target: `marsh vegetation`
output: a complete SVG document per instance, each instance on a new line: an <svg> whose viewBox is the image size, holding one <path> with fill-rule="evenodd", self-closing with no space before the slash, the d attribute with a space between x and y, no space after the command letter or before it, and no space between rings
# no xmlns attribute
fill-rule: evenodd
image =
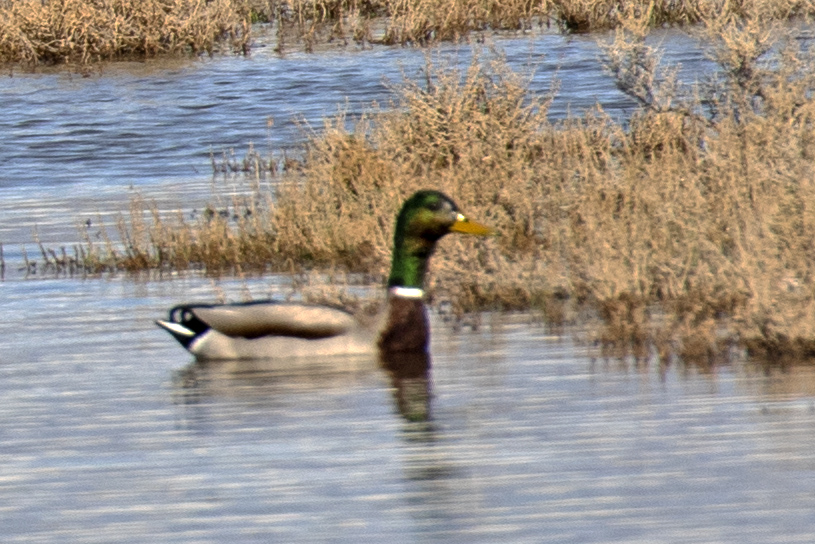
<svg viewBox="0 0 815 544"><path fill-rule="evenodd" d="M433 265L430 293L449 301L457 314L486 310L537 310L551 323L599 317L598 341L636 353L712 361L738 344L763 355L815 353L815 212L815 180L813 176L815 59L807 43L760 13L736 19L713 18L696 29L721 71L691 87L678 80L675 67L661 66L659 51L646 44L650 18L630 18L605 46L606 66L620 88L640 105L628 120L613 119L600 108L559 121L548 119L549 97L528 92L529 75L511 71L498 53L484 51L464 72L428 57L424 77L393 86L393 102L355 121L338 114L310 137L297 159L249 151L241 160L212 159L216 173L243 176L249 188L243 197L216 198L202 214L163 213L146 198L134 198L129 211L99 239L86 238L71 255L43 249L42 256L52 266L93 272L202 269L210 274L339 271L376 284L384 277L389 260L393 217L404 197L422 187L438 188L454 196L466 213L495 227L502 235L489 241L446 240ZM263 176L274 176L274 195L266 189Z"/></svg>
<svg viewBox="0 0 815 544"><path fill-rule="evenodd" d="M547 112L553 95L542 96L529 91L530 74L512 71L499 54L486 49L463 71L429 55L423 77L393 86L392 103L373 107L362 119L332 118L312 134L297 156L264 155L251 148L241 158L213 156L214 175L243 177L247 189L241 197L215 197L202 213L163 213L147 196L133 197L129 210L95 236L81 227L81 242L71 249L39 247L24 268L76 273L204 270L208 274L340 272L375 285L383 280L389 260L393 217L406 195L429 186L450 193L467 213L494 226L502 235L489 241L449 240L434 262L430 293L449 301L456 314L486 310L536 310L551 323L598 317L597 340L635 353L712 360L739 344L764 355L815 353L815 249L814 104L815 58L808 42L799 38L785 19L809 13L808 3L726 3L709 12L692 3L571 3L570 10L594 13L591 24L576 24L561 3L502 3L502 10L514 5L523 16L473 24L472 28L522 28L535 18L555 20L565 28L617 28L603 46L607 71L639 108L627 119L614 118L600 108L554 121ZM154 17L169 34L109 44L94 37L91 23L70 39L52 35L45 50L29 39L18 62L55 62L68 57L84 62L138 52L209 51L226 36L232 48L247 45L251 18L293 22L305 34L311 21L361 21L386 14L389 26L399 20L393 4L256 3L253 7L236 1L140 3L138 18L128 2L0 2L0 9L14 11L14 17L3 18L3 51L10 51L9 29L30 7L92 21L91 11L108 9L122 29ZM654 24L689 22L720 70L690 87L679 80L677 67L661 65L659 52L645 40ZM183 28L209 28L210 42L184 38ZM205 12L231 14L218 25L203 24ZM464 23L452 35L433 30L434 39L464 35ZM391 30L392 43L418 40ZM30 19L31 28L48 29L45 19ZM179 23L194 14L201 25ZM421 3L400 3L406 13ZM65 57L57 50L68 43L71 54ZM434 11L421 4L425 16Z"/></svg>
<svg viewBox="0 0 815 544"><path fill-rule="evenodd" d="M681 26L755 17L768 21L810 17L815 13L815 5L807 0L680 1L670 0L520 0L504 1L462 0L46 0L0 0L0 62L28 65L74 63L84 65L102 60L146 58L162 55L194 55L218 50L244 52L251 50L253 23L273 23L278 35L278 48L282 50L292 42L309 51L317 44L426 44L441 41L465 39L473 33L497 31L526 31L536 26L554 27L564 32L586 32L619 28L634 18L651 28L666 25Z"/></svg>
<svg viewBox="0 0 815 544"><path fill-rule="evenodd" d="M88 64L102 60L144 58L170 54L195 54L213 51L217 48L244 50L249 45L249 13L243 2L232 0L147 0L143 1L121 0L1 0L0 5L0 62L28 65L68 63Z"/></svg>

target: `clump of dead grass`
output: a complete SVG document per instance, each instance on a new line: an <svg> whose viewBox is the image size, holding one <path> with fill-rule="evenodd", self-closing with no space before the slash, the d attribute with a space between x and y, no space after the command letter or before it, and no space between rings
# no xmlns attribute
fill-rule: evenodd
<svg viewBox="0 0 815 544"><path fill-rule="evenodd" d="M244 2L239 0L146 0L137 2L130 0L98 0L91 2L83 0L21 0L0 2L0 62L32 64L74 62L85 64L94 61L127 58L140 58L166 54L211 52L223 44L234 50L244 50L249 44L249 13Z"/></svg>
<svg viewBox="0 0 815 544"><path fill-rule="evenodd" d="M632 19L642 20L650 29L666 25L677 26L704 24L714 21L725 21L735 19L747 19L759 16L767 21L774 20L784 21L813 14L813 5L805 0L746 0L742 1L720 0L709 1L687 0L551 0L548 5L549 14L556 23L565 30L573 32L586 32L619 28Z"/></svg>
<svg viewBox="0 0 815 544"><path fill-rule="evenodd" d="M29 64L75 62L84 64L100 60L150 57L162 54L194 54L224 48L246 52L250 47L252 23L260 22L276 24L279 51L285 49L290 41L309 51L322 43L401 44L424 44L465 38L474 32L495 31L528 31L534 27L555 25L566 32L586 32L618 28L635 18L651 28L667 25L683 26L754 17L758 13L763 20L788 20L815 14L812 3L806 0L746 0L742 1L676 0L512 0L506 1L458 0L98 0L91 2L80 0L1 0L0 5L0 62Z"/></svg>
<svg viewBox="0 0 815 544"><path fill-rule="evenodd" d="M457 40L474 31L493 30L523 30L531 27L535 21L540 21L548 17L547 10L549 2L545 0L512 0L505 2L484 2L480 0L389 0L387 4L388 19L385 31L377 41L388 44L426 43L438 40Z"/></svg>
<svg viewBox="0 0 815 544"><path fill-rule="evenodd" d="M726 1L688 0L514 0L498 2L485 2L481 0L269 0L260 11L264 13L263 19L279 21L280 49L287 36L292 35L309 49L319 42L354 40L359 43L400 44L425 44L443 40L460 40L474 32L493 31L527 31L536 26L556 26L565 32L591 32L619 28L632 18L641 21L649 28L698 25L709 21L741 19L759 14L763 19L786 21L815 14L812 3L806 0L785 0L778 2L767 0Z"/></svg>

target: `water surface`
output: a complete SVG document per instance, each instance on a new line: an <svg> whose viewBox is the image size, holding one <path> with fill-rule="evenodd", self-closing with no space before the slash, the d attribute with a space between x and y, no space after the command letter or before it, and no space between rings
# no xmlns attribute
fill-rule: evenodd
<svg viewBox="0 0 815 544"><path fill-rule="evenodd" d="M484 316L480 329L456 331L436 315L433 320L430 421L417 423L400 415L391 379L385 372L356 360L314 361L304 369L291 366L241 373L194 367L188 355L151 321L179 298L207 296L212 287L207 280L190 278L164 282L42 280L0 284L6 313L26 320L0 322L0 505L6 542L576 542L660 542L783 543L812 541L815 515L815 367L808 365L766 371L746 360L706 371L688 367L601 360L571 339L579 330L557 337L522 316ZM229 297L237 297L243 286L225 280L221 286ZM271 288L260 281L249 286L258 296Z"/></svg>

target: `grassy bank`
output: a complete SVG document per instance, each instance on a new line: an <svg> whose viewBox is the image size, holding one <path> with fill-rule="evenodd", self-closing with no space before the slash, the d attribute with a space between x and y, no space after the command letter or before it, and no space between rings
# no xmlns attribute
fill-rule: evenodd
<svg viewBox="0 0 815 544"><path fill-rule="evenodd" d="M83 0L0 0L0 63L20 63L29 65L68 62L85 64L101 60L141 58L167 54L196 54L215 50L246 51L251 47L252 22L272 22L277 24L278 47L283 50L291 40L308 49L319 43L425 44L440 40L458 40L473 32L506 30L523 31L538 25L553 25L566 32L587 32L618 27L635 18L652 27L666 25L693 25L715 20L741 19L758 16L765 20L783 20L815 14L815 4L808 0L747 0L743 1L675 0L513 0L500 2L480 0Z"/></svg>
<svg viewBox="0 0 815 544"><path fill-rule="evenodd" d="M212 51L219 47L239 50L247 47L249 38L249 13L244 0L139 0L1 0L0 5L0 62L31 64L72 62L85 64L101 60L153 57L164 54L194 54Z"/></svg>
<svg viewBox="0 0 815 544"><path fill-rule="evenodd" d="M642 39L647 23L629 25L606 50L608 67L621 88L642 105L624 126L598 110L554 124L547 119L548 98L530 94L524 76L511 72L499 56L475 61L464 74L428 61L426 78L394 89L394 106L371 114L349 131L343 118L332 119L305 147L301 161L279 172L279 189L274 198L258 188L247 197L217 204L194 220L180 214L165 217L143 200L135 200L116 228L123 245L87 240L72 259L85 270L204 268L212 273L257 270L297 271L319 269L349 270L382 280L389 262L392 220L403 198L421 187L439 188L453 195L466 212L496 227L502 236L488 241L447 238L432 265L431 291L448 297L457 312L490 309L538 309L554 323L585 311L600 318L599 340L640 354L655 348L660 355L710 360L738 343L762 354L815 354L815 273L815 57L761 18L750 18L747 23L715 22L705 28L711 51L723 69L719 77L691 90L682 86Z"/></svg>

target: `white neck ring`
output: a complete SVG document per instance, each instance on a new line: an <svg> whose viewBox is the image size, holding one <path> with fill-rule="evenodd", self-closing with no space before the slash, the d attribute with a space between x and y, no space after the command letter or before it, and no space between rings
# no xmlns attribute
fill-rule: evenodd
<svg viewBox="0 0 815 544"><path fill-rule="evenodd" d="M424 298L424 293L423 289L410 287L394 286L389 289L389 294L396 297L414 299L419 299Z"/></svg>

